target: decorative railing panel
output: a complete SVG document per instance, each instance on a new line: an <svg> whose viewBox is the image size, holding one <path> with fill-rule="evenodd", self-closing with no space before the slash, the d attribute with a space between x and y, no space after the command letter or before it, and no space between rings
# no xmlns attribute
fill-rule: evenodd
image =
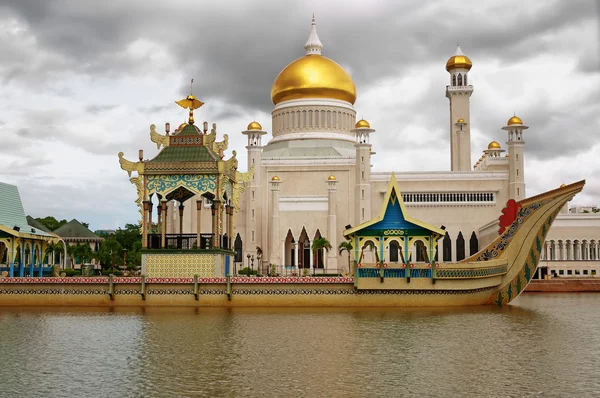
<svg viewBox="0 0 600 398"><path fill-rule="evenodd" d="M507 271L507 265L505 264L500 266L483 268L461 269L445 269L441 268L436 270L436 279L453 279L476 278L487 277L505 274Z"/></svg>

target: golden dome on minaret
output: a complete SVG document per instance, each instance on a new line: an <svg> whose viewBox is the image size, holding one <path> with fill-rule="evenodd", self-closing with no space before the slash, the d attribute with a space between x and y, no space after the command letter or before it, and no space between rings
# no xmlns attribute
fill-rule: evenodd
<svg viewBox="0 0 600 398"><path fill-rule="evenodd" d="M509 119L507 123L508 126L509 125L521 124L522 126L523 122L520 118L515 115Z"/></svg>
<svg viewBox="0 0 600 398"><path fill-rule="evenodd" d="M292 62L282 70L274 81L271 92L272 101L276 105L281 102L290 100L306 98L322 98L342 100L354 104L356 97L356 89L352 78L342 67L332 60L321 55L323 46L317 35L313 16L312 29L308 40L305 45L306 55Z"/></svg>
<svg viewBox="0 0 600 398"><path fill-rule="evenodd" d="M272 181L280 181L280 178L277 176L273 176L272 179Z"/></svg>
<svg viewBox="0 0 600 398"><path fill-rule="evenodd" d="M501 145L496 141L492 141L488 146L488 150L491 149L501 149Z"/></svg>
<svg viewBox="0 0 600 398"><path fill-rule="evenodd" d="M456 123L465 123L465 122L463 118L459 118Z"/></svg>
<svg viewBox="0 0 600 398"><path fill-rule="evenodd" d="M329 181L336 181L336 177L334 175L330 175L328 178Z"/></svg>
<svg viewBox="0 0 600 398"><path fill-rule="evenodd" d="M355 124L355 128L369 128L371 127L369 122L363 119L361 119Z"/></svg>
<svg viewBox="0 0 600 398"><path fill-rule="evenodd" d="M465 69L470 70L472 67L472 62L467 56L463 54L459 46L457 44L457 49L454 55L449 58L446 65L446 70L448 71L456 69Z"/></svg>
<svg viewBox="0 0 600 398"><path fill-rule="evenodd" d="M262 130L262 126L258 122L254 121L247 126L247 130Z"/></svg>

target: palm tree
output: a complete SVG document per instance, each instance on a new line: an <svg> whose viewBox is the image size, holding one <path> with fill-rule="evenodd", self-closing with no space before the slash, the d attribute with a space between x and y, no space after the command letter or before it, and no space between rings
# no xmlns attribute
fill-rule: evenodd
<svg viewBox="0 0 600 398"><path fill-rule="evenodd" d="M318 257L317 254L320 250L325 249L326 253L327 252L331 249L332 249L332 245L330 243L327 239L323 237L318 237L320 238L315 238L312 243L312 247L314 255L314 264L316 265ZM313 266L313 276L314 274L315 266ZM326 258L325 261L326 263Z"/></svg>
<svg viewBox="0 0 600 398"><path fill-rule="evenodd" d="M350 240L347 241L344 241L340 243L338 247L339 255L343 255L341 254L345 251L349 252L348 253L348 272L351 273L350 261L351 251L353 250L353 246Z"/></svg>

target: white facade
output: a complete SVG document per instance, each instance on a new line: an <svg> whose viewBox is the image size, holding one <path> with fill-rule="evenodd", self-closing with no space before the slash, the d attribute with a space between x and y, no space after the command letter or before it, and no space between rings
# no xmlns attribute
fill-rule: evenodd
<svg viewBox="0 0 600 398"><path fill-rule="evenodd" d="M235 235L239 256L246 267L246 256L262 251L261 270L266 273L270 263L299 273L298 266L312 270L316 258L310 243L317 237L326 237L334 249L317 256L317 266L320 272L334 273L348 271L348 253L339 254L337 247L343 240L343 231L348 225L355 226L368 220L379 213L392 171L376 173L371 171L373 149L369 139L371 134L378 134L366 121L356 121L356 112L352 103L335 98L303 97L276 103L272 113L272 138L263 146L263 137L268 132L255 128L242 131L248 138L248 169L253 168L255 174L241 198L240 211L235 218ZM406 172L394 170L408 210L412 216L433 225L446 227L447 235L438 245L438 261L458 261L477 251L497 236L497 220L509 199L519 200L526 197L524 166L526 126L515 116L505 125L508 154L496 143L492 143L472 169L470 133L470 98L474 88L466 81L471 62L458 47L455 56L466 58L470 65L447 63L451 83L444 89L450 104L450 171L428 172ZM548 237L551 247L558 247L555 242L578 242L587 255L580 254L582 262L599 264L600 216L577 218L577 223L561 213ZM314 21L306 47L308 56L320 56L323 46L318 38ZM195 209L189 208L189 226L192 231ZM567 261L567 254L555 255L553 262ZM189 228L184 220L184 233ZM390 261L388 248L385 261Z"/></svg>

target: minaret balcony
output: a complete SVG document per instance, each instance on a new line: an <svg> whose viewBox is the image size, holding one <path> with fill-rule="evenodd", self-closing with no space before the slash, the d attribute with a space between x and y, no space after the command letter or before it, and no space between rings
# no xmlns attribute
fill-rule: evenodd
<svg viewBox="0 0 600 398"><path fill-rule="evenodd" d="M473 87L472 85L460 86L453 86L447 85L446 88L447 91L473 91Z"/></svg>

